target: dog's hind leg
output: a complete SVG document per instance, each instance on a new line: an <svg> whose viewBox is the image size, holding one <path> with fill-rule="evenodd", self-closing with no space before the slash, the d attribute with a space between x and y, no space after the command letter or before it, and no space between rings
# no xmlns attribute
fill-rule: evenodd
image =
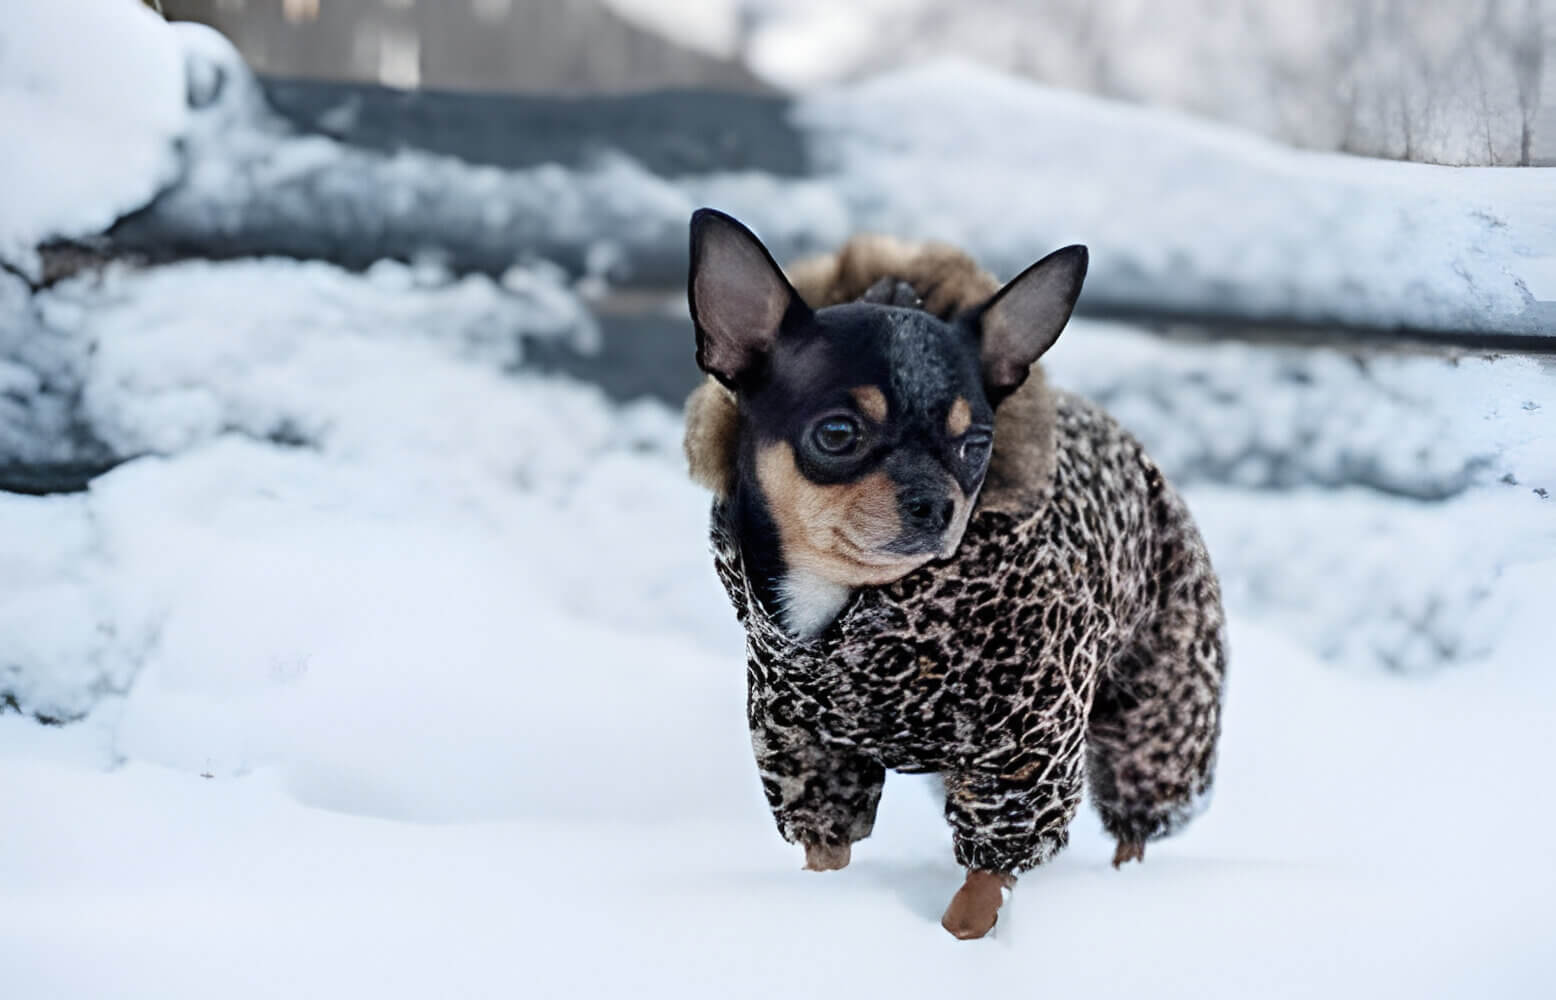
<svg viewBox="0 0 1556 1000"><path fill-rule="evenodd" d="M1118 840L1113 865L1143 858L1146 841L1173 833L1195 815L1203 805L1211 786L1220 721L1221 695L1225 661L1224 622L1217 582L1202 544L1175 495L1161 498L1172 517L1162 515L1163 539L1157 605L1153 617L1142 626L1132 646L1102 675L1088 722L1088 775L1093 800L1106 829Z"/></svg>

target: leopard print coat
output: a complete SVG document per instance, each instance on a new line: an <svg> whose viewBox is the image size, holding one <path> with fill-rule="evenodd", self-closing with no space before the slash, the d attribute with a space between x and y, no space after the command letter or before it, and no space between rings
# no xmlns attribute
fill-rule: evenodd
<svg viewBox="0 0 1556 1000"><path fill-rule="evenodd" d="M842 846L869 836L886 769L942 774L957 860L967 867L1015 874L1041 864L1063 847L1086 780L1107 829L1125 845L1169 834L1192 816L1210 788L1219 724L1224 660L1223 619L1218 586L1204 546L1183 503L1138 443L1098 408L1073 395L1051 392L1051 412L1030 431L1051 436L1051 463L1016 503L993 503L987 487L956 553L884 586L858 589L833 624L809 641L796 640L755 598L722 499L714 502L711 536L717 571L747 632L749 724L763 788L782 835L791 842Z"/></svg>

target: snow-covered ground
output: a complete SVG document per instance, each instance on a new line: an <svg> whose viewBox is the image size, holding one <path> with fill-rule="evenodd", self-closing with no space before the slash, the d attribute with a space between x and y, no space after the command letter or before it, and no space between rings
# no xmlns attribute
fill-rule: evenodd
<svg viewBox="0 0 1556 1000"><path fill-rule="evenodd" d="M810 875L770 827L744 733L742 640L706 555L706 499L681 470L678 415L660 403L612 403L596 388L523 368L531 340L597 343L575 286L543 260L514 263L496 279L386 261L356 275L325 263L272 259L107 269L32 292L19 276L0 274L0 461L119 461L81 494L0 497L0 694L20 711L0 712L0 966L7 998L425 995L760 997L1056 993L1096 996L1540 996L1556 863L1540 838L1556 814L1544 791L1556 673L1549 670L1548 611L1556 600L1556 385L1544 361L1161 341L1130 327L1077 320L1050 357L1053 379L1105 401L1182 482L1226 583L1233 657L1216 802L1183 836L1151 847L1146 864L1115 874L1095 819L1083 813L1070 851L1025 880L994 941L958 945L936 923L958 879L937 804L920 780L892 778L877 831L842 874ZM780 243L915 207L914 194L869 194L859 177L935 159L923 135L895 153L852 115L956 74L833 95L811 108L837 134L840 174L804 184L759 177L655 180L645 200L629 163L556 209L569 238L594 239L592 191L654 233L695 200L740 201ZM522 174L345 153L327 141L252 130L254 160L200 158L223 103L198 100L185 189L245 191L227 225L266 188L283 224L299 190L331 191L342 219L387 193L389 218L414 218L419 189L487 176L477 195L523 191ZM1388 212L1471 240L1423 263L1422 281L1458 252L1515 266L1539 219L1460 232L1480 188L1521 205L1523 181L1488 173L1435 194L1405 192ZM918 223L932 230L956 224L996 261L1063 237L1039 202L1014 206L1001 230L986 191ZM162 165L145 164L135 189L106 186L95 203L39 211L32 233L73 233L156 188ZM1367 272L1395 295L1420 292L1385 260ZM217 64L196 60L191 85L209 99ZM990 184L1012 184L1016 153L991 165ZM375 169L397 173L404 186L375 189ZM1360 283L1354 302L1396 302ZM1495 283L1496 266L1480 260L1471 277ZM217 53L208 33L184 41Z"/></svg>
<svg viewBox="0 0 1556 1000"><path fill-rule="evenodd" d="M1070 850L1019 885L1013 910L993 941L961 945L939 929L938 913L959 881L935 802L917 780L890 779L877 832L841 874L808 874L771 829L746 757L736 656L711 656L692 640L611 644L582 629L558 644L550 634L520 654L498 635L510 626L493 612L474 636L429 608L385 609L352 644L377 647L379 663L352 668L345 648L323 649L293 679L216 698L165 675L143 702L184 698L225 720L268 698L275 709L268 729L301 749L243 776L163 763L145 749L155 738L185 739L198 724L134 719L136 695L121 720L54 730L0 718L0 783L12 808L0 854L0 949L9 997L527 996L817 997L991 995L1246 997L1541 997L1548 987L1549 906L1556 868L1539 835L1552 821L1542 782L1554 681L1539 634L1499 664L1411 683L1331 672L1279 636L1235 619L1226 731L1216 803L1184 836L1152 846L1145 864L1115 873L1096 821L1083 814ZM553 609L543 599L512 628L532 627ZM396 640L418 632L428 647L397 652ZM456 692L479 671L480 689Z"/></svg>
<svg viewBox="0 0 1556 1000"><path fill-rule="evenodd" d="M1369 366L1389 392L1369 395L1342 359L1286 348L1171 345L1124 328L1078 321L1053 353L1054 378L1104 396L1177 466L1284 446L1296 484L1202 485L1187 490L1228 583L1233 657L1221 778L1212 810L1182 837L1153 847L1145 867L1116 874L1089 813L1058 863L1028 877L996 943L958 946L936 924L957 877L931 791L894 778L878 833L840 876L810 876L769 827L743 727L741 639L704 551L706 499L682 474L676 414L657 404L613 405L591 387L513 370L524 343L494 335L493 315L548 337L585 337L544 277L498 286L387 264L365 277L293 262L231 262L76 279L40 297L92 344L80 389L96 433L141 456L70 496L0 498L0 621L6 682L29 711L87 717L60 729L0 716L0 787L15 806L0 851L0 952L11 996L233 996L328 992L727 996L1030 989L1181 995L1534 995L1546 970L1538 946L1556 865L1529 837L1553 817L1540 793L1554 692L1543 628L1556 577L1556 517L1534 489L1551 482L1548 376L1534 361L1380 357ZM1367 443L1385 483L1453 494L1432 502L1368 487L1344 467ZM1363 397L1328 429L1303 415ZM1454 668L1400 676L1378 668L1443 663ZM1387 433L1414 413L1420 433ZM1214 445L1172 448L1199 432Z"/></svg>

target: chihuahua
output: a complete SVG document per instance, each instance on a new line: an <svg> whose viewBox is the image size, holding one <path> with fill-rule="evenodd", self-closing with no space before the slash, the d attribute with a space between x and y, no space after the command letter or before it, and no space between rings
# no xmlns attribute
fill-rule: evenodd
<svg viewBox="0 0 1556 1000"><path fill-rule="evenodd" d="M800 262L787 277L755 235L729 215L705 208L692 215L689 297L698 364L709 377L687 403L686 449L694 478L714 491L711 534L716 570L747 633L748 717L762 785L782 837L803 847L810 870L840 869L872 829L886 769L941 775L956 859L967 871L941 922L958 939L988 933L1017 877L1062 849L1085 782L1116 846L1113 864L1143 859L1145 843L1179 829L1208 797L1220 724L1225 630L1218 583L1187 508L1137 442L1095 405L1047 386L1037 362L1064 330L1085 279L1087 249L1071 245L1046 256L1002 287L954 248L856 236L838 254Z"/></svg>

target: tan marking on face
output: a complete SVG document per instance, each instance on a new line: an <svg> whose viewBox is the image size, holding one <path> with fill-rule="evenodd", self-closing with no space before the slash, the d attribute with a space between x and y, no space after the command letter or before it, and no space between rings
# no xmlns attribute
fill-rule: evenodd
<svg viewBox="0 0 1556 1000"><path fill-rule="evenodd" d="M883 551L902 531L897 509L897 489L884 472L877 471L855 482L826 486L811 482L798 469L791 446L785 441L765 447L757 455L756 476L777 528L785 562L793 569L802 569L821 578L850 587L891 583L934 557L934 553L907 556Z"/></svg>
<svg viewBox="0 0 1556 1000"><path fill-rule="evenodd" d="M888 405L884 394L879 387L872 385L864 385L851 389L850 393L861 412L871 420L877 423L884 423L888 414Z"/></svg>
<svg viewBox="0 0 1556 1000"><path fill-rule="evenodd" d="M967 431L970 426L972 417L970 406L965 398L958 397L950 408L946 422L947 435L954 438L959 437Z"/></svg>

